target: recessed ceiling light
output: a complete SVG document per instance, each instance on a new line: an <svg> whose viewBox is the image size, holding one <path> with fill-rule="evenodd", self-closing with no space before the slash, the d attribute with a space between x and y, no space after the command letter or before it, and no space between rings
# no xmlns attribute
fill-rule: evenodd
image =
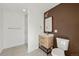
<svg viewBox="0 0 79 59"><path fill-rule="evenodd" d="M26 9L22 9L23 12L26 12Z"/></svg>

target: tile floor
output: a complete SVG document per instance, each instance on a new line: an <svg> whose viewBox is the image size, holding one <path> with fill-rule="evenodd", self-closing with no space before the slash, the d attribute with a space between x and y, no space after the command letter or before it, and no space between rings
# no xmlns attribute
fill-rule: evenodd
<svg viewBox="0 0 79 59"><path fill-rule="evenodd" d="M1 56L47 56L45 52L40 49L36 49L36 50L30 53L27 53L27 45L23 45L19 46L6 49L4 49L0 55Z"/></svg>

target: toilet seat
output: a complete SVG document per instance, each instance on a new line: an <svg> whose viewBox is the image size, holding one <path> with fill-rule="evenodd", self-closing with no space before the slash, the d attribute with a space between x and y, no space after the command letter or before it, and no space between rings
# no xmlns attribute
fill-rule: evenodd
<svg viewBox="0 0 79 59"><path fill-rule="evenodd" d="M51 53L53 56L65 56L64 52L65 51L59 48L54 48Z"/></svg>

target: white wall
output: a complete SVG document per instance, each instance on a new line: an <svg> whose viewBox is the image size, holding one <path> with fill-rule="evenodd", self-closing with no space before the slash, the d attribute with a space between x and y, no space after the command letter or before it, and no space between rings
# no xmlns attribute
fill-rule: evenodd
<svg viewBox="0 0 79 59"><path fill-rule="evenodd" d="M18 10L16 11L17 10L8 9L4 9L3 12L4 28L3 27L4 31L3 29L4 33L3 32L4 35L3 48L8 48L12 47L23 44L25 43L25 39L24 35L25 37L24 32L24 25L25 27L24 20L24 15L20 12Z"/></svg>
<svg viewBox="0 0 79 59"><path fill-rule="evenodd" d="M34 5L30 6L29 5L28 12L28 52L32 52L33 50L38 49L39 45L39 35L41 31L40 26L42 22L43 18L43 13L41 13L41 11L38 6Z"/></svg>
<svg viewBox="0 0 79 59"><path fill-rule="evenodd" d="M3 41L3 13L1 7L0 9L0 53L2 51Z"/></svg>

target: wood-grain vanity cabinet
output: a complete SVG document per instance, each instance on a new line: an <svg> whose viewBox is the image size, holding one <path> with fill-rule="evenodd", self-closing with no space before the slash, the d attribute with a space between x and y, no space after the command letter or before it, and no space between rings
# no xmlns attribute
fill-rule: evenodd
<svg viewBox="0 0 79 59"><path fill-rule="evenodd" d="M44 51L47 53L51 52L51 50L53 47L53 36L44 36L40 35L39 38L39 47Z"/></svg>

